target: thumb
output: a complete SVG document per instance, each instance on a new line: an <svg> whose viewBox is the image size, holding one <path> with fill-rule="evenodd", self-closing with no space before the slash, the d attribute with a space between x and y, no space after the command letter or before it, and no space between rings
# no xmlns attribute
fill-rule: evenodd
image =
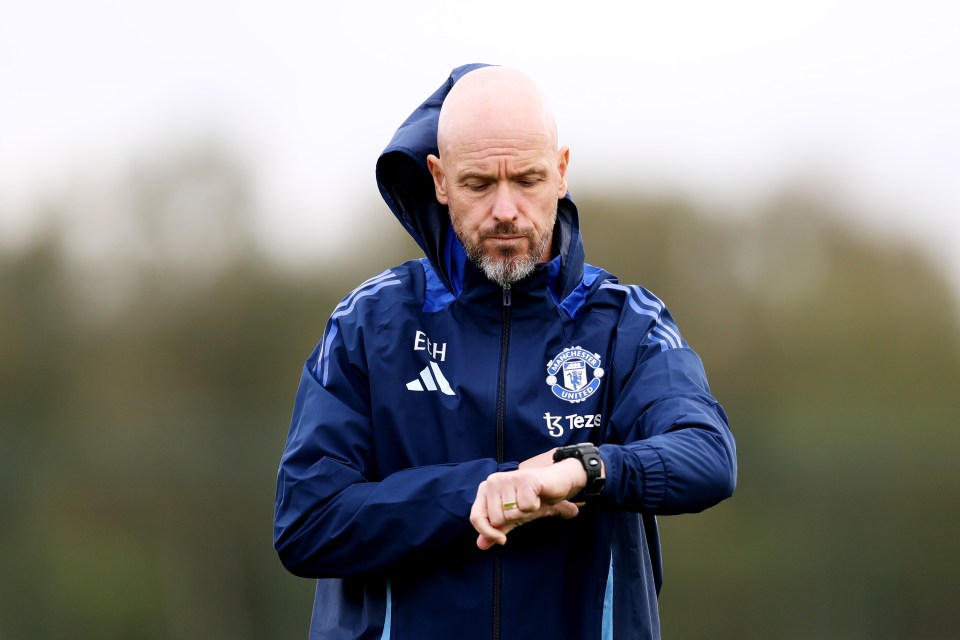
<svg viewBox="0 0 960 640"><path fill-rule="evenodd" d="M579 508L575 503L565 500L555 504L554 509L556 510L555 515L556 515L563 519L571 519L575 517L579 514Z"/></svg>

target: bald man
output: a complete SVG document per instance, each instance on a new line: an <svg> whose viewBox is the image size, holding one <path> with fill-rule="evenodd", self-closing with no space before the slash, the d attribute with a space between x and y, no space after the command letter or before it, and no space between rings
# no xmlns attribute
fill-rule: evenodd
<svg viewBox="0 0 960 640"><path fill-rule="evenodd" d="M317 580L311 630L312 638L457 638L645 639L661 637L656 603L662 576L655 516L704 510L731 495L736 479L735 445L723 409L711 395L702 366L661 301L643 287L621 284L611 273L585 262L576 207L567 192L568 148L560 146L552 112L534 82L516 70L479 65L461 67L403 123L377 163L377 182L389 208L426 255L371 277L345 297L332 314L319 344L306 361L278 477L274 543L284 565L294 574Z"/></svg>

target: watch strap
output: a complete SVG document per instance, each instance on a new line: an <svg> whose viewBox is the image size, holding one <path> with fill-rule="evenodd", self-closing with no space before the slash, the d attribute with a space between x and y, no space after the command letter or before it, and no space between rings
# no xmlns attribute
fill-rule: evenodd
<svg viewBox="0 0 960 640"><path fill-rule="evenodd" d="M580 461L587 476L587 481L585 487L570 501L577 502L582 502L599 495L604 487L604 478L601 477L602 463L598 447L591 443L583 443L575 445L560 447L554 452L553 459L555 463L570 458L574 458Z"/></svg>

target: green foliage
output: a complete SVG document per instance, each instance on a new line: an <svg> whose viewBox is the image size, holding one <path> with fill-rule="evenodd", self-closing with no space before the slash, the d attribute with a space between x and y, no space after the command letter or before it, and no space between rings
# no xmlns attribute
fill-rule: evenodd
<svg viewBox="0 0 960 640"><path fill-rule="evenodd" d="M350 286L416 252L395 223L375 224L360 262L317 263L311 272L292 275L258 253L249 222L258 212L244 168L227 154L206 147L148 161L117 187L128 223L102 263L79 259L63 222L78 206L69 199L53 205L61 221L32 245L0 254L0 507L5 516L0 532L0 637L9 640L75 637L118 638L290 638L306 636L313 585L284 573L271 546L274 480L302 361L321 334L327 316ZM865 241L826 204L794 197L770 203L767 213L732 223L679 201L578 197L589 260L651 289L667 303L689 342L703 357L715 391L731 416L740 454L740 484L733 499L703 514L661 519L667 573L661 604L666 638L949 638L958 627L952 599L960 590L960 558L952 550L958 534L960 419L960 347L954 294L916 248ZM210 232L220 239L205 252Z"/></svg>
<svg viewBox="0 0 960 640"><path fill-rule="evenodd" d="M740 484L733 499L704 514L661 520L667 573L661 602L666 636L676 638L949 638L956 632L958 620L947 595L960 593L960 560L948 541L960 538L960 520L955 513L960 484L960 469L955 462L959 446L960 344L954 294L916 248L865 242L822 202L787 197L771 204L766 215L738 223L702 217L678 202L583 202L588 253L628 280L646 283L668 303L686 338L705 361L715 392L728 410L738 441Z"/></svg>

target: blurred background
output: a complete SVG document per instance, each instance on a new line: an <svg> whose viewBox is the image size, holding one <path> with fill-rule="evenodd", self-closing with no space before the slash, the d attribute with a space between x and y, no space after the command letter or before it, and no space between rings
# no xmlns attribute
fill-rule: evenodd
<svg viewBox="0 0 960 640"><path fill-rule="evenodd" d="M667 573L660 608L667 638L891 639L960 637L960 553L960 393L960 95L958 11L951 2L700 2L612 5L565 2L355 3L39 0L3 8L0 20L0 640L63 638L304 638L308 626L313 584L285 573L271 548L274 482L301 367L337 301L363 279L418 253L379 198L373 176L375 159L402 120L461 63L481 61L517 66L537 80L555 105L562 141L571 147L571 191L580 208L588 260L655 291L670 307L731 417L739 448L740 482L734 498L703 514L661 519Z"/></svg>

